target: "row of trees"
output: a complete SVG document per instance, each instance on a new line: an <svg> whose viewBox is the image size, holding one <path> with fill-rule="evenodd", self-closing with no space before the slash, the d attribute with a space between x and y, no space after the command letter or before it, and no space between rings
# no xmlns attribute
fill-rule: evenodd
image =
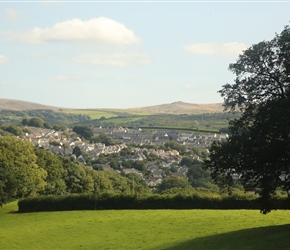
<svg viewBox="0 0 290 250"><path fill-rule="evenodd" d="M53 194L58 195L72 193L97 192L106 191L131 193L134 185L135 192L146 192L149 190L143 182L138 183L136 178L133 180L115 173L100 171L95 171L90 168L82 166L69 160L69 159L51 154L45 150L36 148L29 142L20 140L13 136L2 136L0 139L0 205L13 198L20 198L42 194L43 195Z"/></svg>
<svg viewBox="0 0 290 250"><path fill-rule="evenodd" d="M58 112L51 110L21 110L23 111L15 110L1 110L0 117L0 124L20 124L23 119L29 120L33 118L38 118L44 120L47 124L51 124L51 126L58 125L72 126L75 125L83 123L89 123L91 119L90 116L81 114L70 114L62 111Z"/></svg>
<svg viewBox="0 0 290 250"><path fill-rule="evenodd" d="M102 143L106 145L106 146L113 145L117 144L117 142L111 137L104 133L103 132L96 136L94 133L93 128L90 126L83 125L73 126L73 132L74 132L80 136L80 137L93 143Z"/></svg>
<svg viewBox="0 0 290 250"><path fill-rule="evenodd" d="M102 171L99 167L95 170L89 167L83 166L67 158L55 155L43 149L36 148L29 142L21 140L14 136L0 136L0 205L4 204L10 199L14 199L40 195L60 195L78 193L95 192L110 192L128 194L140 194L153 192L148 187L146 183L139 175L132 173L128 175ZM194 187L208 187L208 185L213 185L209 177L209 172L203 169L200 163L185 157L181 163L189 167L189 181L183 177L169 176L165 178L161 186L154 191L161 193L168 192L180 192L182 188L191 189ZM135 168L146 173L146 168L144 162L140 161L129 161L127 167ZM112 154L111 163L115 159ZM200 183L196 183L198 179Z"/></svg>

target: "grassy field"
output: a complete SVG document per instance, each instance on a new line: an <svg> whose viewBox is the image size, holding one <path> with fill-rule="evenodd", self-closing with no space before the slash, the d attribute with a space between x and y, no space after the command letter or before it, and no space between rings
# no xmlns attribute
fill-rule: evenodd
<svg viewBox="0 0 290 250"><path fill-rule="evenodd" d="M98 119L102 117L108 118L113 117L119 116L113 112L104 111L100 110L83 110L77 109L79 110L65 110L64 112L69 114L73 114L75 115L77 114L88 115L92 118L90 119Z"/></svg>
<svg viewBox="0 0 290 250"><path fill-rule="evenodd" d="M73 109L71 110L64 110L63 112L70 114L77 114L88 115L92 118L90 119L98 119L102 117L108 118L127 115L132 115L137 116L142 115L142 116L146 115L150 115L150 113L145 112L141 112L126 110L122 111L124 110L111 109L113 110L107 109Z"/></svg>
<svg viewBox="0 0 290 250"><path fill-rule="evenodd" d="M17 211L17 203L13 202L6 205L0 210L0 249L150 249L196 249L200 250L213 249L244 249L290 249L290 239L289 235L290 225L290 211L274 211L265 216L254 210L149 210L73 211L61 212L45 212L20 214L12 211Z"/></svg>

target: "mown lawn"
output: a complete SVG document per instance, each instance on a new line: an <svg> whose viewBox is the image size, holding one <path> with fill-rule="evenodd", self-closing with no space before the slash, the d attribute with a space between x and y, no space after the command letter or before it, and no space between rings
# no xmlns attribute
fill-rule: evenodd
<svg viewBox="0 0 290 250"><path fill-rule="evenodd" d="M290 239L289 235L290 227L290 211L274 211L265 216L261 214L256 210L143 210L76 211L27 213L23 214L12 212L17 210L16 202L5 205L0 211L0 249L173 249L196 249L201 250L216 249L290 249Z"/></svg>

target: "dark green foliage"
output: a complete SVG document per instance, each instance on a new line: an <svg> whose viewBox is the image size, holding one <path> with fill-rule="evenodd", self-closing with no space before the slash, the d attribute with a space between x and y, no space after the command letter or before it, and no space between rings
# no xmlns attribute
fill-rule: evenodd
<svg viewBox="0 0 290 250"><path fill-rule="evenodd" d="M258 199L255 197L244 195L240 195L221 197L220 195L193 192L185 194L178 193L176 194L169 194L157 195L159 194L144 195L118 194L110 192L104 192L106 193L93 194L95 193L77 195L55 196L36 197L34 198L23 199L18 202L19 212L53 211L76 210L85 210L120 209L257 209L259 206ZM286 208L288 200L275 200L275 208Z"/></svg>
<svg viewBox="0 0 290 250"><path fill-rule="evenodd" d="M22 136L23 134L23 128L19 126L15 125L2 125L0 128L2 130L10 133L16 136Z"/></svg>
<svg viewBox="0 0 290 250"><path fill-rule="evenodd" d="M186 179L182 177L176 176L166 176L168 177L164 178L160 185L158 187L158 191L161 192L166 191L164 190L175 188L179 188L183 189L190 188L190 185Z"/></svg>
<svg viewBox="0 0 290 250"><path fill-rule="evenodd" d="M121 163L121 165L125 168L133 168L142 172L146 172L147 171L145 161L133 160L126 160Z"/></svg>
<svg viewBox="0 0 290 250"><path fill-rule="evenodd" d="M118 161L116 159L112 159L110 162L110 167L114 169L120 169Z"/></svg>
<svg viewBox="0 0 290 250"><path fill-rule="evenodd" d="M52 128L57 131L66 131L67 130L66 126L62 125L54 125Z"/></svg>
<svg viewBox="0 0 290 250"><path fill-rule="evenodd" d="M1 110L0 117L0 124L17 124L21 123L24 125L28 125L29 120L32 118L39 118L46 122L45 126L49 124L56 125L69 125L82 123L90 121L90 117L87 115L79 115L69 114L62 112L57 112L50 110L29 110L21 111L5 110Z"/></svg>
<svg viewBox="0 0 290 250"><path fill-rule="evenodd" d="M34 198L30 197L30 198L20 200L18 203L19 208L19 212L27 212L50 211L56 211L75 210L94 209L94 195L84 195L86 194L78 195L70 195L62 196L53 196L51 195L41 196Z"/></svg>
<svg viewBox="0 0 290 250"><path fill-rule="evenodd" d="M46 194L46 195L50 194L57 195L65 194L66 192L66 184L64 180L65 172L61 158L43 149L39 149L35 148L35 153L37 157L37 165L47 171L47 176L45 180L46 182L45 190L42 191L41 194Z"/></svg>
<svg viewBox="0 0 290 250"><path fill-rule="evenodd" d="M189 115L185 114L176 115L170 114L163 115L161 114L157 115L137 116L130 115L130 118L127 120L121 116L104 119L99 119L93 121L96 126L111 126L118 123L118 126L131 127L151 128L155 127L165 127L169 125L180 129L184 128L201 131L205 129L205 128L210 130L217 131L222 128L227 127L229 120L239 117L239 113L234 114L228 113L206 113L204 114ZM139 118L134 120L134 117Z"/></svg>
<svg viewBox="0 0 290 250"><path fill-rule="evenodd" d="M45 189L45 180L47 173L44 169L40 168L37 164L37 158L34 152L34 148L31 143L22 141L15 137L5 136L0 137L0 206L4 203L9 199L13 198L17 198L31 196L35 195L41 191Z"/></svg>
<svg viewBox="0 0 290 250"><path fill-rule="evenodd" d="M93 137L94 133L92 128L88 126L75 126L73 129L73 131L79 135L81 137L85 139L89 140Z"/></svg>
<svg viewBox="0 0 290 250"><path fill-rule="evenodd" d="M92 174L93 173L91 169L82 166L76 163L74 163L67 159L63 158L62 157L62 162L64 170L65 170L64 179L66 185L66 189L68 193L82 193L86 192L91 191L94 189L94 180Z"/></svg>
<svg viewBox="0 0 290 250"><path fill-rule="evenodd" d="M182 157L182 159L180 163L181 166L185 165L185 166L189 167L196 161L191 158L184 156L186 157Z"/></svg>
<svg viewBox="0 0 290 250"><path fill-rule="evenodd" d="M75 155L77 156L75 157L80 157L78 156L82 155L82 152L80 148L81 147L75 146L72 153Z"/></svg>
<svg viewBox="0 0 290 250"><path fill-rule="evenodd" d="M95 143L102 143L106 145L106 146L113 145L117 144L117 143L113 138L109 136L105 133L101 133L97 136L95 136L91 138L91 141Z"/></svg>
<svg viewBox="0 0 290 250"><path fill-rule="evenodd" d="M181 144L177 142L171 141L167 142L163 145L165 146L167 150L176 150L180 153L184 153L186 150L186 146Z"/></svg>
<svg viewBox="0 0 290 250"><path fill-rule="evenodd" d="M13 136L13 134L11 134L11 133L4 130L0 129L0 135L3 136Z"/></svg>
<svg viewBox="0 0 290 250"><path fill-rule="evenodd" d="M43 127L47 129L51 129L52 127L48 122L44 122L43 125Z"/></svg>
<svg viewBox="0 0 290 250"><path fill-rule="evenodd" d="M143 177L139 177L141 176L135 173L130 173L126 175L127 178L133 181L133 182L132 181L132 185L134 182L141 185L145 188L147 189L148 187L146 183L142 178Z"/></svg>
<svg viewBox="0 0 290 250"><path fill-rule="evenodd" d="M44 120L43 120L40 118L31 118L28 122L28 124L26 125L31 126L43 128L44 126Z"/></svg>
<svg viewBox="0 0 290 250"><path fill-rule="evenodd" d="M236 63L230 64L229 69L236 74L235 84L226 84L220 92L225 99L225 108L232 110L238 109L243 112L240 118L231 121L229 127L231 135L228 141L215 143L212 145L211 150L210 160L206 162L207 167L212 171L212 175L215 180L231 186L233 182L233 177L239 178L247 190L257 190L261 196L261 212L265 214L271 211L273 207L272 201L275 197L275 192L278 187L283 187L286 191L290 190L290 182L289 178L290 170L290 82L290 29L287 25L284 30L270 41L264 41L254 45L245 51L238 59Z"/></svg>
<svg viewBox="0 0 290 250"><path fill-rule="evenodd" d="M123 148L119 153L121 157L127 156L131 154L131 148L129 147L125 147L127 148Z"/></svg>
<svg viewBox="0 0 290 250"><path fill-rule="evenodd" d="M4 204L10 199L40 195L57 195L92 192L106 192L134 194L140 194L150 192L147 186L137 178L130 179L117 173L98 171L102 169L99 166L96 171L88 167L82 166L63 157L55 155L43 149L34 148L33 144L26 142L11 136L2 136L0 139L0 205ZM117 157L117 154L111 154L110 157ZM118 158L110 158L114 160Z"/></svg>
<svg viewBox="0 0 290 250"><path fill-rule="evenodd" d="M214 184L209 171L205 169L203 164L199 162L200 163L194 164L192 164L189 168L188 172L187 173L188 180L192 187L196 188L200 187L214 190L218 190L218 187Z"/></svg>
<svg viewBox="0 0 290 250"><path fill-rule="evenodd" d="M35 117L30 119L24 118L22 121L22 125L26 126L30 126L43 128L50 129L52 127L49 123L44 121L44 120L40 118Z"/></svg>
<svg viewBox="0 0 290 250"><path fill-rule="evenodd" d="M142 172L146 172L147 171L146 166L144 161L133 161L132 165L132 169L133 168Z"/></svg>

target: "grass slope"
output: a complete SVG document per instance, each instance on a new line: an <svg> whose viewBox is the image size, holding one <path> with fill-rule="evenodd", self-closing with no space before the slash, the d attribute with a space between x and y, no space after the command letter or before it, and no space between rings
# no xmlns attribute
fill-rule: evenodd
<svg viewBox="0 0 290 250"><path fill-rule="evenodd" d="M132 108L122 109L80 109L69 109L63 110L67 113L76 114L85 114L90 115L92 119L98 119L103 116L103 117L108 118L118 116L144 116L160 114L171 114L175 115L184 114L192 115L192 114L215 113L222 113L224 109L222 103L210 104L194 104L179 102L173 102L175 103L143 107Z"/></svg>
<svg viewBox="0 0 290 250"><path fill-rule="evenodd" d="M106 117L110 114L115 115L119 113L135 115L163 114L191 114L214 113L218 113L223 112L224 108L223 109L222 103L202 104L185 103L180 101L167 104L156 105L152 106L140 107L136 107L124 109L107 109L103 108L101 109L97 108L91 109L73 109L62 107L58 107L52 106L31 102L19 100L0 98L0 109L7 110L33 110L37 109L46 110L44 109L59 111L60 109L67 112L76 114L81 113L89 113L89 115L99 117L103 116Z"/></svg>
<svg viewBox="0 0 290 250"><path fill-rule="evenodd" d="M129 110L139 112L148 112L152 114L192 114L213 113L218 113L223 112L224 108L222 105L222 103L202 104L184 103L186 102L177 101L179 102L173 102L173 103L157 105L144 107L131 108L127 110Z"/></svg>
<svg viewBox="0 0 290 250"><path fill-rule="evenodd" d="M0 98L0 109L7 110L34 110L38 109L47 110L52 110L57 111L61 108L59 107L58 107L46 105L26 101L9 99Z"/></svg>
<svg viewBox="0 0 290 250"><path fill-rule="evenodd" d="M153 249L226 249L289 249L290 243L289 233L290 211L274 211L266 216L252 210L141 210L101 211L77 211L29 213L22 214L10 212L17 210L16 202L5 205L0 211L0 249Z"/></svg>

